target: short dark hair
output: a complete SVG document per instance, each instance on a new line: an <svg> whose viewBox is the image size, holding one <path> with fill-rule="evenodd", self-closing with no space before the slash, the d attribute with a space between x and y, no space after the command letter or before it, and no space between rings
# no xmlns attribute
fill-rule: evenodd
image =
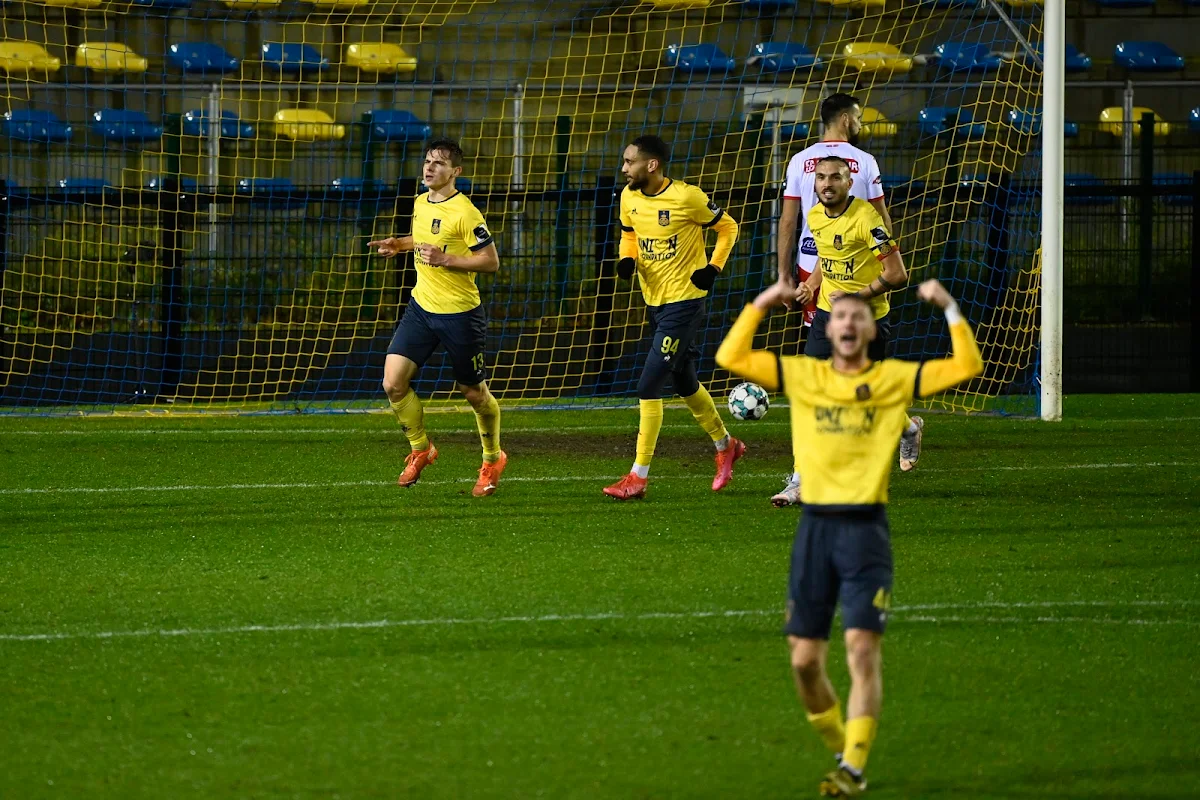
<svg viewBox="0 0 1200 800"><path fill-rule="evenodd" d="M643 154L658 161L662 164L670 163L670 147L663 139L654 135L646 134L637 137L630 143L634 146Z"/></svg>
<svg viewBox="0 0 1200 800"><path fill-rule="evenodd" d="M856 105L861 105L858 100L849 94L841 93L835 93L826 98L821 104L820 110L822 122L827 126L832 125L839 115L848 111Z"/></svg>
<svg viewBox="0 0 1200 800"><path fill-rule="evenodd" d="M820 164L827 162L835 162L846 168L849 172L850 167L847 160L839 156L833 155L826 155L818 160L816 166L820 166Z"/></svg>
<svg viewBox="0 0 1200 800"><path fill-rule="evenodd" d="M428 143L423 154L427 157L430 152L437 151L444 151L449 157L450 162L453 167L458 167L462 165L464 154L462 148L456 140L446 138L436 139Z"/></svg>

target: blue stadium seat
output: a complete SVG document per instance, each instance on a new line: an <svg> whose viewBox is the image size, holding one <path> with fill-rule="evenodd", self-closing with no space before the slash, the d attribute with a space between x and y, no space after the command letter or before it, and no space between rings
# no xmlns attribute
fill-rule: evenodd
<svg viewBox="0 0 1200 800"><path fill-rule="evenodd" d="M948 132L953 131L956 136L973 138L983 137L986 132L986 124L974 122L973 115L969 109L954 107L930 107L921 110L918 115L921 134L925 136L935 136Z"/></svg>
<svg viewBox="0 0 1200 800"><path fill-rule="evenodd" d="M373 191L382 190L387 188L386 184L382 181L375 179L366 180L368 179L349 177L336 178L330 183L330 188L348 193L358 192L362 190Z"/></svg>
<svg viewBox="0 0 1200 800"><path fill-rule="evenodd" d="M1180 194L1166 196L1161 199L1167 206L1190 206L1192 202L1192 188L1193 180L1192 175L1185 173L1165 173L1153 175L1153 183L1158 186L1180 187Z"/></svg>
<svg viewBox="0 0 1200 800"><path fill-rule="evenodd" d="M1041 132L1041 113L1011 109L1008 113L1007 117L1010 125L1021 132L1039 136ZM1064 121L1064 138L1077 138L1079 134L1079 123Z"/></svg>
<svg viewBox="0 0 1200 800"><path fill-rule="evenodd" d="M673 44L668 46L665 56L665 64L682 72L693 74L727 74L735 69L737 63L712 43L704 43L695 45L683 45Z"/></svg>
<svg viewBox="0 0 1200 800"><path fill-rule="evenodd" d="M1200 106L1192 109L1189 115L1189 131L1196 133L1200 133Z"/></svg>
<svg viewBox="0 0 1200 800"><path fill-rule="evenodd" d="M233 111L223 110L220 115L220 137L230 139L250 139L255 137L255 130L253 125L241 121L239 116ZM185 112L182 118L182 131L185 136L208 137L208 125L206 113L202 108Z"/></svg>
<svg viewBox="0 0 1200 800"><path fill-rule="evenodd" d="M950 71L987 71L998 70L1003 60L998 56L992 54L987 46L982 44L972 44L961 42L947 42L936 46L934 52L939 58L939 65Z"/></svg>
<svg viewBox="0 0 1200 800"><path fill-rule="evenodd" d="M374 109L365 113L368 119L368 142L402 143L428 140L432 134L431 127L406 110L388 109Z"/></svg>
<svg viewBox="0 0 1200 800"><path fill-rule="evenodd" d="M1097 4L1102 7L1109 8L1152 8L1155 4L1155 0L1096 0Z"/></svg>
<svg viewBox="0 0 1200 800"><path fill-rule="evenodd" d="M6 113L0 124L0 130L6 136L13 140L32 143L62 143L70 141L73 135L72 125L64 122L52 112L43 110L15 109Z"/></svg>
<svg viewBox="0 0 1200 800"><path fill-rule="evenodd" d="M806 122L797 122L793 123L784 123L780 125L780 136L781 140L788 141L796 139L805 139L810 135L811 129L811 124Z"/></svg>
<svg viewBox="0 0 1200 800"><path fill-rule="evenodd" d="M253 205L263 207L289 209L301 208L308 204L306 199L290 197L295 188L291 178L251 178L237 180L236 195L243 197L249 197Z"/></svg>
<svg viewBox="0 0 1200 800"><path fill-rule="evenodd" d="M186 41L170 45L166 59L169 64L187 74L199 74L203 75L224 74L237 70L241 62L217 44L201 41Z"/></svg>
<svg viewBox="0 0 1200 800"><path fill-rule="evenodd" d="M775 41L756 44L752 51L752 55L745 61L748 66L757 65L764 72L789 72L801 69L823 68L825 64L806 45Z"/></svg>
<svg viewBox="0 0 1200 800"><path fill-rule="evenodd" d="M83 195L87 198L98 198L113 187L105 179L93 178L64 178L57 181L58 188Z"/></svg>
<svg viewBox="0 0 1200 800"><path fill-rule="evenodd" d="M329 68L329 60L323 57L314 47L300 43L267 42L262 45L262 58L264 67L277 72L288 74L299 74L306 71L323 71Z"/></svg>
<svg viewBox="0 0 1200 800"><path fill-rule="evenodd" d="M1129 70L1144 72L1166 72L1182 70L1186 65L1185 59L1165 44L1157 41L1128 41L1116 44L1114 55L1114 63Z"/></svg>
<svg viewBox="0 0 1200 800"><path fill-rule="evenodd" d="M1065 46L1064 68L1066 73L1079 73L1091 71L1092 66L1092 61L1090 57L1080 51L1073 45L1068 42ZM1044 58L1044 51L1042 43L1039 43L1034 46L1039 58Z"/></svg>
<svg viewBox="0 0 1200 800"><path fill-rule="evenodd" d="M1065 173L1064 178L1065 187L1090 186L1102 186L1106 182L1089 173ZM1116 197L1077 197L1067 196L1063 201L1068 204L1079 205L1112 205L1115 201Z"/></svg>
<svg viewBox="0 0 1200 800"><path fill-rule="evenodd" d="M164 176L154 176L146 181L145 188L151 190L164 190L168 179ZM186 192L196 192L199 187L198 181L194 178L180 177L179 182L180 190Z"/></svg>
<svg viewBox="0 0 1200 800"><path fill-rule="evenodd" d="M137 111L122 110L107 108L95 112L92 116L92 121L89 126L93 133L102 137L105 141L125 144L132 143L147 143L161 139L164 127L152 123L144 113Z"/></svg>

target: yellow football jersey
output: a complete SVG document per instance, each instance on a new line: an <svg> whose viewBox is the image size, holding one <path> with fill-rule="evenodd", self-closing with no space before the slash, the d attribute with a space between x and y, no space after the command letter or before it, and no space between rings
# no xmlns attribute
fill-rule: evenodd
<svg viewBox="0 0 1200 800"><path fill-rule="evenodd" d="M632 231L637 237L638 251L637 260L639 282L646 305L655 306L704 297L708 292L693 285L690 279L692 273L705 267L709 263L705 247L704 230L717 224L725 214L703 191L682 181L668 179L657 194L651 195L627 187L622 191L620 203L621 224L624 231Z"/></svg>
<svg viewBox="0 0 1200 800"><path fill-rule="evenodd" d="M444 200L437 202L430 201L428 193L419 194L414 203L411 232L415 245L433 244L449 254L466 255L492 244L493 240L482 215L465 194L459 192ZM427 264L418 251L413 254L418 277L412 296L423 309L432 313L458 313L471 310L480 305L481 301L476 282L477 273L450 270Z"/></svg>
<svg viewBox="0 0 1200 800"><path fill-rule="evenodd" d="M893 360L874 361L861 373L849 375L835 371L831 361L801 356L779 358L782 387L789 400L793 438L804 454L800 461L801 499L804 504L847 506L887 503L891 465L906 421L906 411L914 396L920 363Z"/></svg>
<svg viewBox="0 0 1200 800"><path fill-rule="evenodd" d="M829 217L824 206L819 203L810 210L807 221L816 243L822 278L817 308L827 311L831 310L830 294L835 291L854 294L868 286L883 273L880 261L896 249L896 244L877 210L867 202L851 196L848 207L837 217ZM890 309L888 292L869 300L875 320L885 318Z"/></svg>

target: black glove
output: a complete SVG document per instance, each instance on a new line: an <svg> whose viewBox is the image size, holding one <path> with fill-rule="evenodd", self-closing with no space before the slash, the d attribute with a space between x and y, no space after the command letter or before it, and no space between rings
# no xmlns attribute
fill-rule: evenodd
<svg viewBox="0 0 1200 800"><path fill-rule="evenodd" d="M617 275L624 280L630 280L636 271L636 259L629 257L620 259L617 265Z"/></svg>
<svg viewBox="0 0 1200 800"><path fill-rule="evenodd" d="M710 264L705 267L692 273L690 277L691 282L698 288L706 291L711 289L714 284L719 272L718 268Z"/></svg>

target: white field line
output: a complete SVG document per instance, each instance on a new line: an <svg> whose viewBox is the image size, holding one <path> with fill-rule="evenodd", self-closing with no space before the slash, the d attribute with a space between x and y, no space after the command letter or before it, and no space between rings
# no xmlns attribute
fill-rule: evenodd
<svg viewBox="0 0 1200 800"><path fill-rule="evenodd" d="M347 630L371 630L397 628L476 626L613 621L687 620L744 618L782 616L782 609L762 609L676 612L563 614L467 618L384 619L361 621L338 621L282 624L257 624L211 628L135 629L131 630L0 634L0 641L26 642L88 639L163 638L227 635L251 633L321 632ZM1131 619L1047 616L1027 617L1015 616L907 615L907 611L931 606L897 606L891 623L1016 624L1054 624L1160 626L1167 625L1200 626L1200 620L1166 619ZM1194 605L1190 602L1153 601L1135 602L1050 601L1043 603L997 603L959 604L945 607L965 610L990 608L1031 609L1063 606L1104 607L1139 606L1154 604L1168 607Z"/></svg>
<svg viewBox="0 0 1200 800"><path fill-rule="evenodd" d="M0 430L0 436L110 436L127 435L131 436L152 435L274 436L299 435L335 435L400 436L402 432L397 428L318 427L300 428L167 428L163 429L145 428L30 430ZM504 427L503 433L586 433L636 429L637 423L632 416L628 423L606 422L596 425L544 427ZM1169 417L1109 420L1113 423L1130 423L1143 424L1161 422L1200 421L1200 416ZM743 423L753 427L785 427L790 425L790 420L784 418ZM696 424L676 423L662 425L663 430L694 430ZM464 430L448 432L475 433ZM632 412L636 409L618 409ZM97 419L96 425L105 424Z"/></svg>
<svg viewBox="0 0 1200 800"><path fill-rule="evenodd" d="M0 489L0 496L23 495L92 494L203 491L320 489L391 486L391 481L362 480L335 482L241 483L208 485L204 484L189 484L150 486L70 487L33 487ZM1112 462L1106 463L1058 465L983 466L928 468L921 472L936 473L1015 471L1055 471L1146 468L1198 467L1200 462ZM523 482L601 482L614 479L613 472L601 475L541 476L514 476L503 478L504 483ZM474 478L465 478L421 481L421 485L447 485L471 483ZM763 473L738 473L744 479L781 478L782 471ZM680 480L700 480L698 475L655 475L653 481Z"/></svg>

